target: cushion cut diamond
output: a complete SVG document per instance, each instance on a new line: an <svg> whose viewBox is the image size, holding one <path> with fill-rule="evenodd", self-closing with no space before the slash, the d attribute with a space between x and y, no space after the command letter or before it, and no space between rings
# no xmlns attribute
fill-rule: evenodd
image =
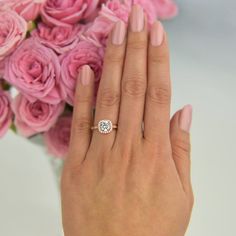
<svg viewBox="0 0 236 236"><path fill-rule="evenodd" d="M113 128L112 123L110 120L101 120L98 125L99 132L105 134L111 133Z"/></svg>

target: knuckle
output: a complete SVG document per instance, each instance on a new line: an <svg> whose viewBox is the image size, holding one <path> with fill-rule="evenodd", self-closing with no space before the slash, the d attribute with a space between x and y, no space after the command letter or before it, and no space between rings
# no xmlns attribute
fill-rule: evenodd
<svg viewBox="0 0 236 236"><path fill-rule="evenodd" d="M160 65L161 64L167 64L169 61L169 53L165 51L159 52L158 53L154 51L151 51L150 54L150 62L156 65L156 64Z"/></svg>
<svg viewBox="0 0 236 236"><path fill-rule="evenodd" d="M75 119L75 123L74 128L73 126L75 132L81 133L82 132L86 132L90 130L91 124L90 120L86 117L82 117L84 116L76 118Z"/></svg>
<svg viewBox="0 0 236 236"><path fill-rule="evenodd" d="M176 138L174 141L173 150L173 154L178 158L186 158L184 157L189 156L191 150L191 146L189 141L181 138Z"/></svg>
<svg viewBox="0 0 236 236"><path fill-rule="evenodd" d="M132 79L124 79L123 86L123 90L124 94L134 97L141 97L145 96L146 90L146 85L142 78L133 77Z"/></svg>
<svg viewBox="0 0 236 236"><path fill-rule="evenodd" d="M147 46L147 42L146 38L142 37L140 37L136 36L138 37L133 38L135 37L130 38L128 42L128 49L135 50L146 50Z"/></svg>
<svg viewBox="0 0 236 236"><path fill-rule="evenodd" d="M106 90L101 91L98 101L98 105L101 107L108 107L113 106L119 104L120 98L120 93L115 91L113 91L109 89L104 89Z"/></svg>
<svg viewBox="0 0 236 236"><path fill-rule="evenodd" d="M162 104L165 105L170 103L171 97L170 90L168 85L164 85L162 86L149 86L147 94L148 96L151 100L152 101L158 104Z"/></svg>
<svg viewBox="0 0 236 236"><path fill-rule="evenodd" d="M114 63L119 64L123 62L123 52L120 50L116 50L109 48L106 50L105 63Z"/></svg>
<svg viewBox="0 0 236 236"><path fill-rule="evenodd" d="M75 97L75 103L78 104L76 103L83 104L90 104L93 99L94 98L90 95L85 95L81 93L77 93L77 95Z"/></svg>

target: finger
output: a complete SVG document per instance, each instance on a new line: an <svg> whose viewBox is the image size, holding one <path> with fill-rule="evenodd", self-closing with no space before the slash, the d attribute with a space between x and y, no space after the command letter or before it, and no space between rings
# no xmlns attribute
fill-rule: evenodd
<svg viewBox="0 0 236 236"><path fill-rule="evenodd" d="M102 77L100 82L97 100L95 119L95 125L97 125L100 120L106 119L111 120L114 125L117 125L120 102L120 91L122 74L123 66L126 44L126 26L124 22L120 21L115 24L115 25L113 30L109 38L104 61ZM108 135L101 135L96 129L94 132L92 143L93 144L101 146L111 147L115 139L116 132L113 132Z"/></svg>
<svg viewBox="0 0 236 236"><path fill-rule="evenodd" d="M170 136L171 140L172 152L173 157L178 173L184 189L187 193L191 194L191 189L190 166L190 133L189 135L192 119L192 107L189 105L184 107L181 111L177 112L173 117L171 121Z"/></svg>
<svg viewBox="0 0 236 236"><path fill-rule="evenodd" d="M77 165L81 164L85 157L89 147L91 139L91 128L93 117L92 109L94 98L94 73L88 65L86 65L81 68L81 70L79 74L79 78L77 84L75 96L75 101L72 126L70 148L69 152L70 154L68 159L72 158L69 160Z"/></svg>
<svg viewBox="0 0 236 236"><path fill-rule="evenodd" d="M119 126L118 133L123 140L124 136L130 135L132 136L138 132L139 135L142 135L141 128L143 117L147 78L147 52L148 38L147 27L144 12L142 8L138 5L134 5L131 13L129 30L126 53L124 72L122 80L122 88L121 105L119 119Z"/></svg>
<svg viewBox="0 0 236 236"><path fill-rule="evenodd" d="M160 140L166 141L169 136L170 110L171 91L170 78L169 54L167 38L162 25L160 22L156 22L152 27L150 41L148 59L148 85L146 97L145 113L144 122L144 138L153 142L162 141Z"/></svg>

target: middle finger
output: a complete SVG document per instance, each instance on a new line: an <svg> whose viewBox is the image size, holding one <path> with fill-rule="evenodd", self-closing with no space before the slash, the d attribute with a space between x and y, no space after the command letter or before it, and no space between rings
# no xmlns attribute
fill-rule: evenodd
<svg viewBox="0 0 236 236"><path fill-rule="evenodd" d="M141 127L142 125L146 91L147 81L147 58L148 36L145 14L141 6L137 5L134 5L131 12L130 21L129 32L127 42L126 56L125 60L124 71L122 81L121 108L120 108L118 136L120 135L122 139L128 135L132 136L135 134L142 135L142 131Z"/></svg>

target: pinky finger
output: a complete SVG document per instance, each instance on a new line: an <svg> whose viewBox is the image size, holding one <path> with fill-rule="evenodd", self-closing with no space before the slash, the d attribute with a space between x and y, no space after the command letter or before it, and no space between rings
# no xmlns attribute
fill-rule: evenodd
<svg viewBox="0 0 236 236"><path fill-rule="evenodd" d="M186 193L187 194L191 196L192 194L191 183L190 168L191 170L190 149L190 129L192 118L192 107L188 105L184 107L181 111L177 112L173 117L171 121L170 133L172 150L173 159L175 163L182 185Z"/></svg>
<svg viewBox="0 0 236 236"><path fill-rule="evenodd" d="M85 158L87 152L90 144L91 138L91 126L93 119L93 114L92 109L94 101L94 74L91 68L87 65L82 67L80 72L75 95L74 111L73 116L71 135L71 139L70 144L68 161L73 163L76 166L81 164Z"/></svg>

